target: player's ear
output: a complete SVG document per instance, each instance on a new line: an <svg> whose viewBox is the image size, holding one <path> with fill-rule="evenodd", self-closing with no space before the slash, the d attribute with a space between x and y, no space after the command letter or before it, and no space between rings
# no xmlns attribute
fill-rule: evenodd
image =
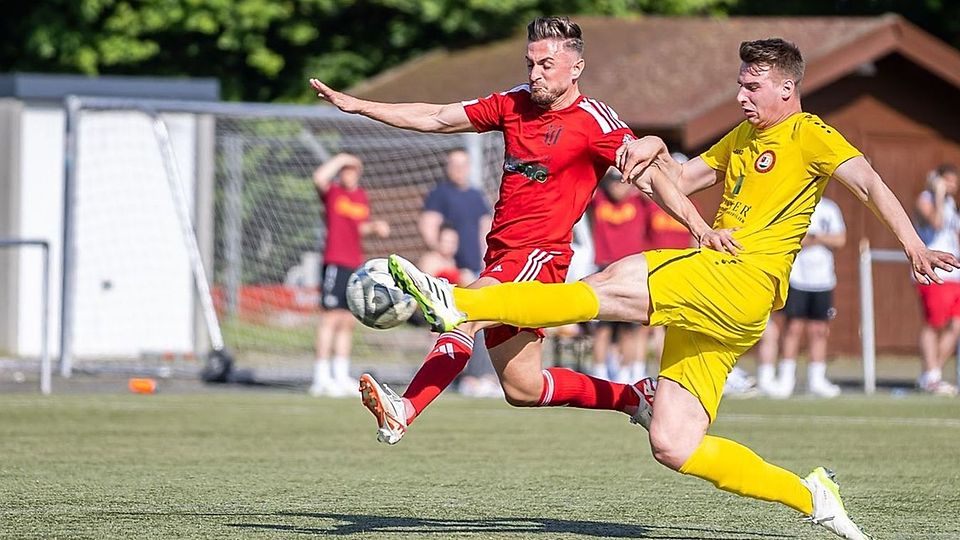
<svg viewBox="0 0 960 540"><path fill-rule="evenodd" d="M574 63L571 69L572 78L577 79L581 76L585 63L583 58L581 57Z"/></svg>
<svg viewBox="0 0 960 540"><path fill-rule="evenodd" d="M796 89L795 82L791 79L785 79L781 85L781 98L785 101L789 100L794 93Z"/></svg>

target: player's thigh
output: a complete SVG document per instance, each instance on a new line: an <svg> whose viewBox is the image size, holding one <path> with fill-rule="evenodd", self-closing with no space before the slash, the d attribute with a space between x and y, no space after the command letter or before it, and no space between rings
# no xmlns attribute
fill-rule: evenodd
<svg viewBox="0 0 960 540"><path fill-rule="evenodd" d="M651 308L650 324L683 328L720 340L732 347L745 351L759 340L768 322L775 295L774 279L758 268L736 257L707 249L665 250L645 252L649 266L648 283Z"/></svg>
<svg viewBox="0 0 960 540"><path fill-rule="evenodd" d="M715 338L682 328L670 326L666 328L660 367L659 377L677 383L696 399L711 422L715 419L727 377L739 357L746 349L731 346Z"/></svg>
<svg viewBox="0 0 960 540"><path fill-rule="evenodd" d="M642 253L623 258L609 265L603 270L582 279L591 287L598 297L600 307L598 315L599 319L611 321L626 321L646 324L649 319L649 296L647 286L647 260Z"/></svg>

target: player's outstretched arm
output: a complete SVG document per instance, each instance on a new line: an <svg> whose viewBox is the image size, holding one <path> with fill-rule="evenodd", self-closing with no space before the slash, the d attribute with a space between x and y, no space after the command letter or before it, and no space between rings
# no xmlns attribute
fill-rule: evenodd
<svg viewBox="0 0 960 540"><path fill-rule="evenodd" d="M413 103L386 103L364 100L332 89L318 79L310 79L311 86L318 92L318 96L334 105L344 112L362 115L395 127L423 132L442 133L451 133L475 131L461 103L441 104Z"/></svg>
<svg viewBox="0 0 960 540"><path fill-rule="evenodd" d="M949 272L960 267L960 262L952 254L928 249L917 234L909 218L899 201L864 157L858 156L846 161L835 169L833 176L850 189L893 233L901 244L911 264L914 277L921 283L943 283L933 270L935 267Z"/></svg>

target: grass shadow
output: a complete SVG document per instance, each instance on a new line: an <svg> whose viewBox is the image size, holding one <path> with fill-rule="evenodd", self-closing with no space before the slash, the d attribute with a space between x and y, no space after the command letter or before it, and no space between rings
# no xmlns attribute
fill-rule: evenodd
<svg viewBox="0 0 960 540"><path fill-rule="evenodd" d="M364 536L372 533L389 534L413 534L436 535L439 539L454 534L478 533L483 534L541 534L545 535L570 534L592 538L653 538L667 540L758 540L792 538L794 536L767 532L683 526L660 526L546 518L510 517L463 519L442 519L394 516L323 513L309 513L283 512L272 515L280 517L314 518L327 522L316 527L290 524L264 523L230 523L229 526L241 529L265 530L298 534L333 536Z"/></svg>

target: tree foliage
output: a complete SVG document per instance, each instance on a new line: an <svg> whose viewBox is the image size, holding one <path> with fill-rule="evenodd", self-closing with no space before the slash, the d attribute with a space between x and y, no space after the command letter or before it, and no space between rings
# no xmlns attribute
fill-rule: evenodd
<svg viewBox="0 0 960 540"><path fill-rule="evenodd" d="M784 0L776 3L763 0L137 0L37 0L7 4L0 26L0 71L185 76L211 76L221 80L224 98L263 101L298 101L312 98L304 80L314 75L343 88L437 47L457 48L509 36L536 15L558 13L620 16L647 13L680 15L699 14L875 14L894 10L956 46L960 40L960 3L946 0Z"/></svg>
<svg viewBox="0 0 960 540"><path fill-rule="evenodd" d="M315 75L343 88L436 47L460 47L508 36L536 15L549 13L623 15L646 12L677 14L718 12L733 0L140 0L36 0L11 5L0 23L3 40L0 50L0 71L66 72L70 73L211 76L220 79L225 98L252 100L302 100L311 97L304 80Z"/></svg>

